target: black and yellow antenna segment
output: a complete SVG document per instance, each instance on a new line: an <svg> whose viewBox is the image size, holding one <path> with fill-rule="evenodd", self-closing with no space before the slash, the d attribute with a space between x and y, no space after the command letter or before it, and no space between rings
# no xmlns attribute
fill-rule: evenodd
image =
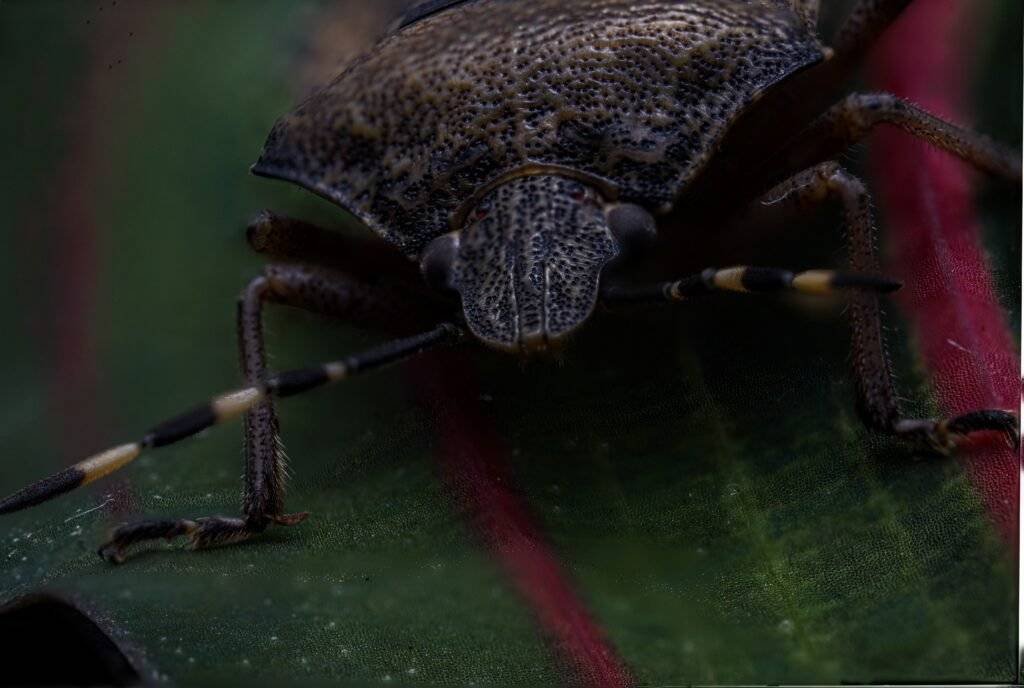
<svg viewBox="0 0 1024 688"><path fill-rule="evenodd" d="M393 342L349 358L312 367L283 372L268 379L261 385L243 388L223 394L204 404L155 426L138 441L116 446L94 455L59 472L25 487L0 501L0 514L10 513L36 505L106 476L134 461L146 450L172 444L214 426L242 415L267 398L293 396L324 385L340 381L358 373L385 366L441 344L455 342L462 334L454 325L444 324L428 332Z"/></svg>
<svg viewBox="0 0 1024 688"><path fill-rule="evenodd" d="M824 295L846 290L856 290L880 293L890 293L897 290L902 286L900 282L883 277L829 270L812 270L797 272L771 267L736 266L725 268L710 268L679 280L641 285L616 285L605 288L602 293L603 299L613 302L650 301L682 301L718 292L758 293L791 292L815 295Z"/></svg>

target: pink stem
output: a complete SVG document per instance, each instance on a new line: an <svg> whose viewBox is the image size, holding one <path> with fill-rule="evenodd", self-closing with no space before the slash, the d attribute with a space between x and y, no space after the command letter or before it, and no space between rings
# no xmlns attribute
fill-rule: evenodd
<svg viewBox="0 0 1024 688"><path fill-rule="evenodd" d="M943 412L952 415L982 408L1018 409L1020 396L1018 357L1005 312L999 302L981 243L979 222L973 203L973 175L964 163L905 134L888 128L878 132L872 162L886 216L884 226L891 241L893 271L906 285L897 303L909 318ZM914 3L879 43L869 63L873 86L908 99L949 120L970 125L966 104L970 96L969 72L984 4L971 0L930 0ZM994 440L974 443L959 455L994 524L1007 543L1016 548L1018 528L1018 458L1012 450Z"/></svg>
<svg viewBox="0 0 1024 688"><path fill-rule="evenodd" d="M560 660L581 685L596 688L619 688L633 684L633 680L575 590L570 579L531 516L528 507L512 487L506 449L489 419L479 408L477 383L470 372L472 360L453 352L445 352L414 364L413 372L417 390L434 417L439 441L438 456L445 481L469 516L479 536L533 612L546 636L550 639Z"/></svg>
<svg viewBox="0 0 1024 688"><path fill-rule="evenodd" d="M86 45L89 61L75 90L69 95L65 128L69 142L68 149L55 171L50 212L45 221L52 227L53 241L50 336L52 343L53 368L50 372L49 396L60 431L62 463L80 460L84 454L100 447L108 438L109 413L101 402L104 390L97 331L102 250L105 235L98 223L97 197L102 194L102 181L111 175L108 154L111 147L110 109L118 103L124 80L116 66L139 39L127 38L154 24L156 4L137 7L125 6L117 12L97 13L90 18L90 34ZM121 474L109 488L113 498L110 510L116 513L130 510L135 500L128 475Z"/></svg>

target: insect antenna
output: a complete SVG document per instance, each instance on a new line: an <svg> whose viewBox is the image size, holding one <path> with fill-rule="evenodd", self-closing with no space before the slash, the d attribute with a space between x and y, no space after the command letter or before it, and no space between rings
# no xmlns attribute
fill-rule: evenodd
<svg viewBox="0 0 1024 688"><path fill-rule="evenodd" d="M140 440L116 446L89 457L57 473L31 484L0 500L0 514L11 513L42 503L113 473L135 460L145 451L172 444L197 434L206 429L242 415L261 402L271 397L282 398L297 395L321 386L341 381L355 374L382 367L444 343L451 343L462 335L453 325L444 324L428 332L392 342L348 358L311 367L282 372L267 379L263 384L245 387L219 395L207 402L157 425L144 434Z"/></svg>

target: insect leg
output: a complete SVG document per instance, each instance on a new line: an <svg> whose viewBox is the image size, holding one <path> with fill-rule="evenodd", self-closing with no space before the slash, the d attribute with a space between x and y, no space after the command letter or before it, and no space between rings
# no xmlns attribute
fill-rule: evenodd
<svg viewBox="0 0 1024 688"><path fill-rule="evenodd" d="M277 260L291 260L315 263L317 258L332 253L341 253L344 249L344 238L338 233L327 230L301 220L281 216L268 210L263 210L253 217L246 230L246 237L250 247L258 253L265 254Z"/></svg>
<svg viewBox="0 0 1024 688"><path fill-rule="evenodd" d="M272 265L244 291L239 304L239 335L243 372L249 386L217 397L207 403L152 428L141 440L111 448L0 500L0 514L13 512L42 502L100 478L130 463L146 450L171 444L240 415L246 415L246 450L245 495L242 518L210 517L191 519L150 519L119 527L99 552L114 563L122 560L129 545L147 540L188 536L194 548L240 541L260 532L272 523L291 525L305 519L305 514L284 514L283 509L284 466L277 436L278 426L270 398L289 396L400 360L458 338L459 330L451 325L436 326L426 332L396 340L362 354L320 366L286 372L268 377L265 368L261 313L264 302L273 301L363 322L404 311L402 307L389 305L391 293L325 269L290 265ZM416 318L402 320L415 328Z"/></svg>
<svg viewBox="0 0 1024 688"><path fill-rule="evenodd" d="M862 414L867 425L872 429L912 439L925 440L934 448L945 451L953 447L957 438L979 431L994 431L1003 433L1015 444L1019 442L1018 420L1012 413L997 409L980 410L949 419L908 419L903 416L893 379L891 361L884 339L878 295L858 290L850 295L849 312L851 326L853 368ZM877 274L880 265L870 197L862 182L832 161L804 171L772 190L760 204L772 212L783 210L802 210L826 200L838 201L842 209L848 248L848 259L854 272L862 274Z"/></svg>
<svg viewBox="0 0 1024 688"><path fill-rule="evenodd" d="M958 157L985 172L1019 184L1021 180L1021 153L1008 150L985 136L957 126L935 116L891 94L882 93L850 94L818 118L796 139L786 154L786 169L805 169L815 164L834 158L862 139L876 126L883 124L894 125Z"/></svg>
<svg viewBox="0 0 1024 688"><path fill-rule="evenodd" d="M187 536L193 549L229 544L245 540L264 531L271 524L294 525L304 520L308 513L282 514L284 466L277 435L277 424L270 398L291 396L402 360L442 344L455 342L461 333L454 325L443 324L425 333L398 340L342 360L308 368L284 372L268 378L261 383L217 397L209 403L158 426L137 445L139 450L174 443L241 413L246 413L246 480L243 518L215 516L192 519L148 519L120 526L100 548L99 555L114 563L121 563L130 545L149 540ZM13 505L8 510L16 510L21 505Z"/></svg>
<svg viewBox="0 0 1024 688"><path fill-rule="evenodd" d="M269 211L262 211L253 218L247 229L247 239L252 249L274 260L332 267L352 276L376 281L380 275L403 275L409 273L418 285L420 281L414 265L392 247L379 239L368 240L351 237L340 232L322 228L302 220L282 216Z"/></svg>
<svg viewBox="0 0 1024 688"><path fill-rule="evenodd" d="M286 462L279 434L279 424L272 399L265 399L253 405L244 416L244 450L245 461L242 518L224 517L208 517L197 519L146 519L119 527L100 551L108 560L121 561L129 545L149 540L188 535L194 547L205 547L242 541L262 532L271 524L295 525L305 518L305 514L284 514ZM286 264L272 264L265 269L264 275L251 281L239 298L237 312L237 330L241 370L247 385L260 385L267 376L262 314L265 304L271 302L283 303L327 315L356 318L369 307L372 297L361 284L326 269ZM302 237L292 235L290 239L298 245ZM279 235L277 246L282 245Z"/></svg>
<svg viewBox="0 0 1024 688"><path fill-rule="evenodd" d="M187 535L193 548L216 546L242 541L262 532L270 525L294 525L305 519L306 513L284 514L286 463L279 435L279 424L271 396L287 396L334 379L327 367L295 372L268 379L262 319L264 304L274 302L358 322L390 315L397 317L396 295L389 295L329 269L287 264L274 264L266 268L264 276L254 279L240 297L238 307L238 332L241 367L247 383L255 388L264 383L270 393L250 407L244 418L245 474L242 518L212 517L179 520L153 519L120 526L99 552L110 561L122 561L127 547L141 541ZM346 375L370 367L382 354L371 352L365 356L346 360L343 365ZM410 343L399 339L397 353L405 356ZM419 341L414 337L411 346L415 347Z"/></svg>
<svg viewBox="0 0 1024 688"><path fill-rule="evenodd" d="M256 385L267 379L265 338L263 326L263 312L267 303L290 305L305 310L361 323L373 314L380 315L393 310L385 305L398 300L344 274L324 268L287 264L271 264L264 270L264 275L253 280L239 298L237 310L237 332L241 370L247 384ZM279 437L279 426L272 400L268 399L255 405L246 415L244 421L245 451L245 486L243 512L247 522L253 528L261 530L271 522L284 517L283 498L285 475L285 460Z"/></svg>

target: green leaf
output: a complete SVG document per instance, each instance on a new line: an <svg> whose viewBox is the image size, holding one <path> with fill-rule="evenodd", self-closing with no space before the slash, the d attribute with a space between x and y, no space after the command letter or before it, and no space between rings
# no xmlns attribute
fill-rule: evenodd
<svg viewBox="0 0 1024 688"><path fill-rule="evenodd" d="M955 458L912 458L902 447L867 434L856 418L841 306L738 296L661 311L605 314L557 361L517 362L497 353L468 353L457 359L481 380L475 402L505 448L513 492L526 503L608 641L640 683L749 683L940 680L1011 681L1016 671L1015 568ZM0 438L5 448L0 493L16 488L238 383L233 316L236 294L261 267L243 241L246 219L264 206L358 233L344 214L303 192L246 175L270 125L297 97L290 87L304 40L317 25L319 3L197 3L136 13L108 3L102 11L127 13L102 23L96 7L6 2L0 10L1 69L17 108L0 108L4 145L16 171L0 192L11 223L0 264L13 283L0 298L16 333L0 341L7 370ZM240 429L222 426L192 441L147 455L113 479L0 521L0 604L45 587L99 610L147 673L183 685L289 684L552 685L565 677L558 650L471 522L473 515L440 466L436 404L416 403L423 391L403 366L281 404L281 419L293 475L286 503L314 515L299 527L274 529L252 543L197 553L160 548L112 568L93 553L112 525L136 515L191 517L239 511ZM380 336L292 310L267 313L272 364L281 369L337 357L382 340ZM68 201L57 181L85 188L93 215L82 218L83 240L92 247L96 297L87 313L94 346L55 338L75 299L59 289L78 254L55 210ZM833 265L839 239L832 218L760 248L764 263ZM911 341L893 319L902 391L926 411L929 391L915 372ZM1019 255L1016 208L993 202L989 225ZM1019 315L1019 271L1001 279L1015 318ZM1019 53L1019 21L998 52ZM96 55L119 55L110 70L89 64ZM53 362L67 350L83 355L70 368Z"/></svg>

